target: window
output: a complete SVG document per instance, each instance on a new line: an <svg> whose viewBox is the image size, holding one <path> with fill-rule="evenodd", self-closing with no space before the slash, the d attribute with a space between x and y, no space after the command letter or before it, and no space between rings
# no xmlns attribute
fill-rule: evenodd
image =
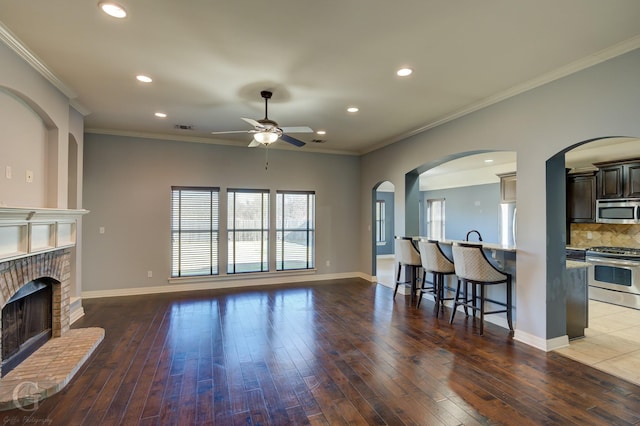
<svg viewBox="0 0 640 426"><path fill-rule="evenodd" d="M269 190L228 189L228 224L227 228L228 248L228 264L227 273L231 274L249 272L259 272L268 271L269 221Z"/></svg>
<svg viewBox="0 0 640 426"><path fill-rule="evenodd" d="M315 229L315 192L277 191L276 224L276 270L310 269L314 267Z"/></svg>
<svg viewBox="0 0 640 426"><path fill-rule="evenodd" d="M385 212L385 200L376 200L376 243L384 243L386 240L385 233L386 235L385 226L385 219L386 221Z"/></svg>
<svg viewBox="0 0 640 426"><path fill-rule="evenodd" d="M428 199L426 205L427 211L426 215L427 219L427 234L428 238L438 240L444 240L445 236L445 199Z"/></svg>
<svg viewBox="0 0 640 426"><path fill-rule="evenodd" d="M218 274L219 209L219 188L172 187L171 208L171 277L179 277Z"/></svg>

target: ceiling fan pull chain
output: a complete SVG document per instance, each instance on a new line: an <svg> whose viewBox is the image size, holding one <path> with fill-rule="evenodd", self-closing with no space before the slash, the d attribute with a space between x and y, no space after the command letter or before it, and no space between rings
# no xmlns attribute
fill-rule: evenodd
<svg viewBox="0 0 640 426"><path fill-rule="evenodd" d="M265 150L266 148L265 159L265 170L268 170L268 145L266 145Z"/></svg>

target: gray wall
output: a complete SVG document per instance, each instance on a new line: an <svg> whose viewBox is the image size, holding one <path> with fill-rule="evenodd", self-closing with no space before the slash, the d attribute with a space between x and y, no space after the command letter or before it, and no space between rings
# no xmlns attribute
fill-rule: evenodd
<svg viewBox="0 0 640 426"><path fill-rule="evenodd" d="M84 149L84 207L91 212L85 216L83 240L84 246L84 292L172 285L167 280L170 274L170 241L169 237L170 189L172 185L199 186L217 186L224 190L228 188L267 188L274 194L277 189L316 191L316 263L319 274L357 273L358 269L359 161L358 157L307 153L291 150L269 149L269 168L265 171L265 149L87 134ZM153 278L147 278L147 271L153 271ZM99 233L100 226L105 228L104 234Z"/></svg>
<svg viewBox="0 0 640 426"><path fill-rule="evenodd" d="M0 206L17 207L42 207L58 209L73 208L82 208L81 192L82 188L82 177L83 117L72 105L60 86L55 87L28 63L5 44L0 43ZM71 276L71 297L79 297L83 288L79 279L81 267L81 245L79 241L72 253ZM33 182L26 183L26 170L33 171ZM76 232L78 239L82 232L82 220L79 220ZM6 166L11 167L11 178L6 178ZM69 143L73 139L73 151L69 150Z"/></svg>
<svg viewBox="0 0 640 426"><path fill-rule="evenodd" d="M421 192L421 209L422 213L421 235L426 235L426 220L424 216L426 212L425 206L428 199L445 199L445 238L453 240L464 240L468 231L474 229L480 232L485 242L499 243L500 184L486 184ZM474 235L470 239L475 242L478 236Z"/></svg>
<svg viewBox="0 0 640 426"><path fill-rule="evenodd" d="M564 238L548 239L546 161L559 152L589 139L616 135L621 136L640 137L640 72L640 49L627 53L521 94L365 155L362 159L361 222L366 225L371 223L371 191L379 182L388 180L395 185L396 203L396 234L410 231L416 225L404 222L406 217L413 218L406 211L404 201L407 197L406 174L431 168L449 160L481 151L515 151L517 155L518 189L517 198L518 214L516 306L517 312L515 338L537 347L546 348L555 344L553 339L562 337L557 328L547 324L554 321L555 315L548 312L562 312L564 304L563 294L548 288L547 244L560 247ZM372 270L371 237L365 231L362 235L360 248L362 271ZM549 274L559 277L558 264L551 264ZM564 217L555 211L551 221L564 221ZM560 228L553 226L552 231Z"/></svg>

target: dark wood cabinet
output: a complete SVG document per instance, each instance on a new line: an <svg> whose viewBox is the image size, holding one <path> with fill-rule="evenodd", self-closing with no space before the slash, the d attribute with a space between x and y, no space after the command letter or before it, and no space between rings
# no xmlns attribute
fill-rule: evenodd
<svg viewBox="0 0 640 426"><path fill-rule="evenodd" d="M631 160L599 163L593 164L600 169L597 174L597 199L604 199L629 198L640 198L640 159L633 159Z"/></svg>
<svg viewBox="0 0 640 426"><path fill-rule="evenodd" d="M587 172L567 175L567 211L568 221L572 223L591 223L595 222L596 179L595 172Z"/></svg>
<svg viewBox="0 0 640 426"><path fill-rule="evenodd" d="M598 187L597 196L599 199L618 198L623 197L623 166L621 165L614 166L602 167L598 173Z"/></svg>
<svg viewBox="0 0 640 426"><path fill-rule="evenodd" d="M640 198L640 162L626 165L626 169L625 172L626 176L624 182L625 182L624 193L629 197L636 198Z"/></svg>

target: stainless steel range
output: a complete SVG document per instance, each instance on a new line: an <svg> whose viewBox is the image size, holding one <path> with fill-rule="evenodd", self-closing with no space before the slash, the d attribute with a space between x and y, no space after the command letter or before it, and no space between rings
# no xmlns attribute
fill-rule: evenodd
<svg viewBox="0 0 640 426"><path fill-rule="evenodd" d="M586 251L586 261L593 265L593 273L589 275L589 297L592 299L624 306L640 310L640 249L619 247L593 247Z"/></svg>

